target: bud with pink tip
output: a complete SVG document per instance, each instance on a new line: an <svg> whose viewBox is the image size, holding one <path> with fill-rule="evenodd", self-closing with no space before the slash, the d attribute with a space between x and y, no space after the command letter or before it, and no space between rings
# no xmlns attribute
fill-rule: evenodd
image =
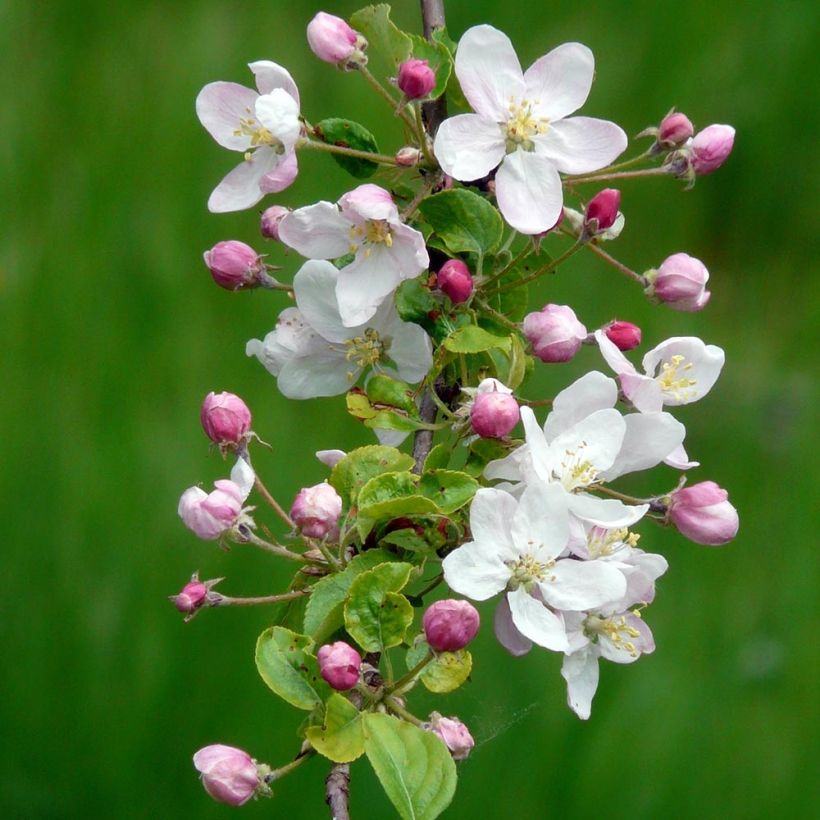
<svg viewBox="0 0 820 820"><path fill-rule="evenodd" d="M737 511L728 499L728 492L712 481L706 481L671 492L667 515L669 519L683 535L696 543L713 546L722 545L734 539L739 527L739 519Z"/></svg>
<svg viewBox="0 0 820 820"><path fill-rule="evenodd" d="M448 296L454 304L459 304L468 300L472 294L474 289L473 278L467 265L461 259L449 259L441 268L437 275L437 284L439 289Z"/></svg>
<svg viewBox="0 0 820 820"><path fill-rule="evenodd" d="M469 601L452 599L436 601L426 611L423 617L423 628L427 642L434 650L444 652L454 652L466 647L474 638L479 628L480 620L478 611Z"/></svg>
<svg viewBox="0 0 820 820"><path fill-rule="evenodd" d="M685 114L678 112L672 112L662 120L658 129L657 138L658 142L667 147L673 147L682 145L693 135L694 131L693 125L689 119Z"/></svg>
<svg viewBox="0 0 820 820"><path fill-rule="evenodd" d="M243 495L242 490L234 481L223 479L215 482L215 489L208 495L200 487L190 487L182 494L178 507L178 513L187 527L204 540L213 540L232 528L237 522L242 511Z"/></svg>
<svg viewBox="0 0 820 820"><path fill-rule="evenodd" d="M236 240L218 242L212 249L206 252L203 257L206 265L209 269L214 280L220 287L233 291L245 288L258 286L259 280L259 274L264 271L264 266L255 250L246 244Z"/></svg>
<svg viewBox="0 0 820 820"><path fill-rule="evenodd" d="M400 64L397 82L398 87L408 99L419 99L427 96L435 88L436 79L435 72L431 69L427 60L412 58Z"/></svg>
<svg viewBox="0 0 820 820"><path fill-rule="evenodd" d="M227 392L217 394L210 392L203 401L200 417L203 429L210 440L219 445L240 443L247 435L250 429L251 421L251 413L247 406L242 399L234 394Z"/></svg>
<svg viewBox="0 0 820 820"><path fill-rule="evenodd" d="M307 37L310 48L317 57L326 62L334 64L344 64L364 57L361 52L366 46L366 42L363 37L349 26L347 22L336 16L322 12L318 12L307 26Z"/></svg>
<svg viewBox="0 0 820 820"><path fill-rule="evenodd" d="M690 145L690 157L691 165L695 173L700 176L710 174L722 165L732 151L735 134L735 129L729 125L713 124L704 129L695 136Z"/></svg>
<svg viewBox="0 0 820 820"><path fill-rule="evenodd" d="M395 158L397 165L404 167L412 167L418 164L422 156L422 153L419 149L412 146L404 146L396 153Z"/></svg>
<svg viewBox="0 0 820 820"><path fill-rule="evenodd" d="M218 744L205 746L193 755L194 766L200 773L203 785L207 793L216 801L233 806L241 806L253 797L262 783L256 762L244 751L234 747Z"/></svg>
<svg viewBox="0 0 820 820"><path fill-rule="evenodd" d="M315 538L335 537L338 533L338 522L342 508L342 499L330 484L324 482L314 486L303 488L297 495L290 512L290 516L303 534Z"/></svg>
<svg viewBox="0 0 820 820"><path fill-rule="evenodd" d="M323 645L318 651L317 656L321 676L332 688L338 691L345 691L355 687L359 680L362 659L358 652L348 644L342 641L338 641L332 644Z"/></svg>
<svg viewBox="0 0 820 820"><path fill-rule="evenodd" d="M658 269L647 272L645 278L649 284L646 290L647 295L655 297L675 310L693 312L702 309L709 301L711 293L704 288L710 276L708 270L701 261L684 253L676 253L665 259Z"/></svg>
<svg viewBox="0 0 820 820"><path fill-rule="evenodd" d="M601 191L592 198L587 206L585 214L585 228L593 234L607 230L614 224L618 215L621 201L621 194L619 190L608 188Z"/></svg>
<svg viewBox="0 0 820 820"><path fill-rule="evenodd" d="M488 378L482 381L477 388L470 412L470 420L473 431L478 435L484 438L502 438L511 432L520 419L520 410L511 390L495 379Z"/></svg>
<svg viewBox="0 0 820 820"><path fill-rule="evenodd" d="M603 329L605 334L609 340L613 342L620 351L627 351L633 349L640 345L642 336L641 329L631 322L615 320Z"/></svg>
<svg viewBox="0 0 820 820"><path fill-rule="evenodd" d="M431 716L431 729L446 745L454 760L459 761L467 758L474 746L475 742L465 724L456 718L446 718L435 712Z"/></svg>
<svg viewBox="0 0 820 820"><path fill-rule="evenodd" d="M206 601L208 590L208 586L197 579L191 579L177 595L170 598L179 612L190 614L199 609Z"/></svg>
<svg viewBox="0 0 820 820"><path fill-rule="evenodd" d="M532 345L534 355L544 362L551 363L559 363L568 361L574 357L587 335L587 329L580 323L571 307L563 305L548 304L540 311L528 314L523 320L523 333Z"/></svg>
<svg viewBox="0 0 820 820"><path fill-rule="evenodd" d="M279 241L279 222L292 211L284 206L276 205L272 205L265 210L261 215L260 220L260 230L263 237Z"/></svg>

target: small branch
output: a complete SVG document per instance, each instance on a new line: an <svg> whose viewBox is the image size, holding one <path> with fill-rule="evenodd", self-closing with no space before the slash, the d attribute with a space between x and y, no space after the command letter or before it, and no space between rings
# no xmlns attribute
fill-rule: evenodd
<svg viewBox="0 0 820 820"><path fill-rule="evenodd" d="M272 604L292 600L311 593L311 589L303 589L275 595L258 597L233 597L215 593L209 605L213 607L230 606L243 606Z"/></svg>
<svg viewBox="0 0 820 820"><path fill-rule="evenodd" d="M435 158L431 155L430 150L429 142L422 115L422 107L417 104L413 106L415 115L416 134L419 142L419 147L427 164L434 168L437 164Z"/></svg>
<svg viewBox="0 0 820 820"><path fill-rule="evenodd" d="M299 145L300 148L307 148L369 161L385 165L396 166L398 165L394 156L390 156L382 154L365 151L314 140L307 140Z"/></svg>
<svg viewBox="0 0 820 820"><path fill-rule="evenodd" d="M306 760L313 756L316 752L311 748L301 751L293 761L276 769L271 770L271 772L265 776L264 780L268 784L277 780L288 774L302 764Z"/></svg>
<svg viewBox="0 0 820 820"><path fill-rule="evenodd" d="M475 297L474 302L477 305L495 321L505 327L514 331L519 331L520 329L518 325L511 321L505 316L494 309L484 300Z"/></svg>
<svg viewBox="0 0 820 820"><path fill-rule="evenodd" d="M390 688L390 694L397 695L401 695L403 688L414 682L416 678L425 667L434 659L434 655L432 651L428 652L419 663L393 684Z"/></svg>
<svg viewBox="0 0 820 820"><path fill-rule="evenodd" d="M584 244L580 239L573 245L558 257L548 262L532 274L521 279L515 280L504 285L496 290L492 295L496 295L504 292L530 283L556 268L577 252Z"/></svg>
<svg viewBox="0 0 820 820"><path fill-rule="evenodd" d="M384 700L385 705L393 712L405 720L419 727L423 726L423 722L403 707L401 703L396 699L392 697L386 697Z"/></svg>
<svg viewBox="0 0 820 820"><path fill-rule="evenodd" d="M500 279L511 270L532 252L533 246L529 241L520 252L512 258L510 262L499 271L480 283L482 290L486 288Z"/></svg>
<svg viewBox="0 0 820 820"><path fill-rule="evenodd" d="M413 457L415 461L413 472L417 474L421 473L424 461L432 448L433 436L433 430L422 429L416 432L413 444ZM423 421L429 424L433 424L436 418L437 408L431 394L435 387L431 386L424 391L422 398L420 410L420 416Z"/></svg>
<svg viewBox="0 0 820 820"><path fill-rule="evenodd" d="M594 172L595 176L599 176L622 171L652 156L652 149L648 150L630 159L601 168ZM568 183L573 184L577 182L583 182L588 181L589 177L593 175L592 173L589 174L568 175L564 178Z"/></svg>
<svg viewBox="0 0 820 820"><path fill-rule="evenodd" d="M401 117L404 122L411 130L411 132L415 132L415 125L412 117L405 111L403 102L395 99L374 75L364 66L357 66L360 73L380 96L387 101L396 116Z"/></svg>
<svg viewBox="0 0 820 820"><path fill-rule="evenodd" d="M568 176L564 178L565 182L570 185L584 184L592 182L600 182L621 179L633 178L649 176L668 176L670 172L664 166L659 168L655 168L640 170L598 174L590 176L578 177Z"/></svg>
<svg viewBox="0 0 820 820"><path fill-rule="evenodd" d="M280 545L274 544L264 540L255 535L249 528L242 531L242 542L249 543L275 555L286 558L306 563L308 559L303 555L292 551Z"/></svg>
<svg viewBox="0 0 820 820"><path fill-rule="evenodd" d="M274 498L262 482L257 474L255 477L255 486L257 490L285 524L293 530L295 527L294 522L287 513Z"/></svg>
<svg viewBox="0 0 820 820"><path fill-rule="evenodd" d="M333 765L330 772L325 781L325 802L329 806L333 820L350 820L348 805L350 782L350 767L348 763L338 764Z"/></svg>
<svg viewBox="0 0 820 820"><path fill-rule="evenodd" d="M639 274L620 262L603 250L598 245L591 243L587 243L587 247L596 255L608 263L622 273L637 282L644 288L647 284L643 276Z"/></svg>

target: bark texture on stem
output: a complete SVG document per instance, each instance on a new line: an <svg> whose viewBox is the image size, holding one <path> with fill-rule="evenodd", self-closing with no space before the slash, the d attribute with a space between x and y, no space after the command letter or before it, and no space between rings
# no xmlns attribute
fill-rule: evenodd
<svg viewBox="0 0 820 820"><path fill-rule="evenodd" d="M326 791L325 801L330 809L333 820L350 820L348 805L350 777L349 770L349 764L335 764L331 770L325 781Z"/></svg>

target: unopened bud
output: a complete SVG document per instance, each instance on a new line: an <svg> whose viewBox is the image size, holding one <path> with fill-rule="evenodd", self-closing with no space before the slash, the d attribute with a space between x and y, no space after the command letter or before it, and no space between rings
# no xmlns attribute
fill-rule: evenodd
<svg viewBox="0 0 820 820"><path fill-rule="evenodd" d="M247 753L240 749L219 744L215 744L200 749L193 757L194 766L200 773L203 785L207 793L216 801L233 806L241 806L251 798L262 784L257 764Z"/></svg>
<svg viewBox="0 0 820 820"><path fill-rule="evenodd" d="M473 639L477 633L480 623L479 613L471 603L465 600L446 599L435 602L426 611L423 617L423 628L427 642L434 650L444 652L454 652L466 647Z"/></svg>
<svg viewBox="0 0 820 820"><path fill-rule="evenodd" d="M342 640L331 644L324 645L318 650L317 657L322 678L334 689L338 691L345 691L355 687L359 680L362 659L358 652Z"/></svg>
<svg viewBox="0 0 820 820"><path fill-rule="evenodd" d="M657 137L658 142L665 146L670 147L683 145L694 134L694 129L692 124L688 117L684 114L679 112L673 112L664 117L659 126Z"/></svg>
<svg viewBox="0 0 820 820"><path fill-rule="evenodd" d="M269 206L261 215L260 222L260 230L263 237L279 241L279 224L283 218L290 213L290 209L286 207L278 205Z"/></svg>
<svg viewBox="0 0 820 820"><path fill-rule="evenodd" d="M303 534L315 538L335 537L338 532L338 522L342 508L342 499L331 485L324 482L311 487L303 488L297 495L290 512L290 516Z"/></svg>
<svg viewBox="0 0 820 820"><path fill-rule="evenodd" d="M441 268L437 275L437 284L439 289L448 296L454 304L459 304L468 300L473 293L474 285L472 276L466 264L458 259L449 259Z"/></svg>
<svg viewBox="0 0 820 820"><path fill-rule="evenodd" d="M731 153L733 146L735 134L735 129L729 125L715 124L709 126L697 134L690 145L691 157L691 165L696 175L703 176L711 173L721 166Z"/></svg>
<svg viewBox="0 0 820 820"><path fill-rule="evenodd" d="M542 310L528 314L523 321L523 333L532 345L534 355L546 363L559 363L568 361L574 357L587 335L587 330L583 324L579 322L575 313L570 306L547 304Z"/></svg>
<svg viewBox="0 0 820 820"><path fill-rule="evenodd" d="M624 321L615 321L604 328L604 332L608 339L614 343L621 351L626 351L636 348L641 342L642 335L640 328L632 323Z"/></svg>
<svg viewBox="0 0 820 820"><path fill-rule="evenodd" d="M446 745L454 760L460 761L467 757L474 746L475 742L465 724L456 718L446 718L435 712L431 716L431 729Z"/></svg>
<svg viewBox="0 0 820 820"><path fill-rule="evenodd" d="M706 481L673 492L670 496L670 502L667 515L669 519L683 535L696 543L713 546L723 545L734 538L739 528L739 519L737 511L729 501L727 492L714 482Z"/></svg>
<svg viewBox="0 0 820 820"><path fill-rule="evenodd" d="M398 87L408 99L419 99L427 96L435 86L436 80L435 72L431 69L427 60L411 58L400 65L397 82Z"/></svg>
<svg viewBox="0 0 820 820"><path fill-rule="evenodd" d="M231 480L223 479L215 482L215 489L208 495L200 487L190 487L182 494L178 507L178 513L187 527L204 540L214 540L235 525L242 511L243 495L241 488Z"/></svg>
<svg viewBox="0 0 820 820"><path fill-rule="evenodd" d="M510 392L493 389L482 391L480 386L473 403L470 415L472 429L478 435L484 438L501 438L507 435L516 425L520 418L520 410L517 402Z"/></svg>
<svg viewBox="0 0 820 820"><path fill-rule="evenodd" d="M258 284L258 276L264 267L259 256L254 249L241 241L230 240L217 243L212 249L204 253L203 257L206 265L209 269L214 280L220 287L235 291L243 288L254 287Z"/></svg>
<svg viewBox="0 0 820 820"><path fill-rule="evenodd" d="M704 288L710 276L708 270L701 261L685 253L678 253L670 256L655 270L650 270L644 275L648 283L646 293L669 305L673 309L686 312L693 312L702 309L709 301L711 293Z"/></svg>
<svg viewBox="0 0 820 820"><path fill-rule="evenodd" d="M608 188L601 191L592 198L587 206L585 214L585 225L592 234L597 233L608 229L614 224L620 208L621 194L619 190Z"/></svg>
<svg viewBox="0 0 820 820"><path fill-rule="evenodd" d="M244 439L250 430L251 420L251 413L244 401L234 394L227 392L217 394L210 392L203 401L200 416L203 429L210 440L217 444L238 444Z"/></svg>
<svg viewBox="0 0 820 820"><path fill-rule="evenodd" d="M395 158L397 165L404 167L411 167L417 165L423 153L418 149L412 146L404 146L396 153Z"/></svg>
<svg viewBox="0 0 820 820"><path fill-rule="evenodd" d="M194 612L204 604L208 593L208 586L204 583L198 580L192 580L186 584L183 588L176 596L172 596L171 600L179 612L190 614Z"/></svg>
<svg viewBox="0 0 820 820"><path fill-rule="evenodd" d="M363 55L357 53L366 48L366 41L341 18L319 11L307 26L307 37L310 48L317 57L326 62L334 64L344 64Z"/></svg>

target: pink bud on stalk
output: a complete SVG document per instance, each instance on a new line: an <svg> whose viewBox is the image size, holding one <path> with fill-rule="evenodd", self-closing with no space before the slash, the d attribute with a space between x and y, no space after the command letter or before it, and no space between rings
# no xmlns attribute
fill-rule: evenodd
<svg viewBox="0 0 820 820"><path fill-rule="evenodd" d="M233 481L225 479L215 481L215 489L208 495L200 487L190 487L182 494L178 507L178 513L187 527L204 540L214 540L235 525L241 513L244 499L241 488Z"/></svg>
<svg viewBox="0 0 820 820"><path fill-rule="evenodd" d="M647 271L645 278L649 284L645 291L649 297L653 296L676 310L688 312L698 311L708 303L711 293L705 289L710 273L701 261L685 253L678 253L670 256L655 270Z"/></svg>
<svg viewBox="0 0 820 820"><path fill-rule="evenodd" d="M265 210L261 215L260 220L260 230L263 237L279 241L279 224L283 218L291 212L291 209L278 205L272 205Z"/></svg>
<svg viewBox="0 0 820 820"><path fill-rule="evenodd" d="M197 751L193 757L194 766L200 772L203 785L207 793L216 801L233 806L241 806L255 794L262 783L256 762L243 750L229 746L216 744L207 746Z"/></svg>
<svg viewBox="0 0 820 820"><path fill-rule="evenodd" d="M495 379L485 379L478 387L470 413L470 420L473 431L478 435L484 438L503 438L515 427L520 418L520 409L511 391Z"/></svg>
<svg viewBox="0 0 820 820"><path fill-rule="evenodd" d="M322 12L318 12L307 26L307 37L310 48L319 59L332 64L345 64L353 59L364 58L360 53L367 45L363 37L350 27L346 21L336 16Z"/></svg>
<svg viewBox="0 0 820 820"><path fill-rule="evenodd" d="M574 357L587 335L587 329L579 322L575 313L569 306L548 304L540 311L528 314L523 320L523 333L532 345L534 355L546 363L559 363L568 361Z"/></svg>
<svg viewBox="0 0 820 820"><path fill-rule="evenodd" d="M662 120L658 129L657 138L658 142L667 147L673 147L682 145L693 135L694 131L693 125L689 119L685 114L678 112L672 112Z"/></svg>
<svg viewBox="0 0 820 820"><path fill-rule="evenodd" d="M259 274L264 271L264 265L256 251L245 243L235 240L218 242L212 249L204 253L203 257L206 265L209 269L214 280L219 286L232 291L259 285Z"/></svg>
<svg viewBox="0 0 820 820"><path fill-rule="evenodd" d="M733 146L735 134L735 129L729 125L713 124L704 129L695 136L690 145L690 157L691 165L696 175L703 176L711 173L721 166L731 153Z"/></svg>
<svg viewBox="0 0 820 820"><path fill-rule="evenodd" d="M395 158L397 165L404 167L411 167L417 165L422 157L422 153L419 149L412 146L404 146L396 153Z"/></svg>
<svg viewBox="0 0 820 820"><path fill-rule="evenodd" d="M197 579L188 582L178 594L170 598L179 612L190 614L194 612L204 604L208 593L208 586Z"/></svg>
<svg viewBox="0 0 820 820"><path fill-rule="evenodd" d="M431 729L446 745L454 760L459 761L467 758L475 742L465 724L456 718L446 718L435 712L431 716Z"/></svg>
<svg viewBox="0 0 820 820"><path fill-rule="evenodd" d="M220 445L241 443L249 432L251 423L251 413L247 406L242 399L234 394L227 392L217 394L210 392L203 401L200 416L201 422L205 433L212 442Z"/></svg>
<svg viewBox="0 0 820 820"><path fill-rule="evenodd" d="M423 627L427 642L435 651L452 652L464 648L471 642L477 633L480 623L479 613L471 603L465 600L448 599L435 602L426 611L423 617Z"/></svg>
<svg viewBox="0 0 820 820"><path fill-rule="evenodd" d="M468 300L472 294L474 289L473 279L467 265L459 259L449 259L441 268L437 275L437 284L439 289L448 296L454 304L459 304Z"/></svg>
<svg viewBox="0 0 820 820"><path fill-rule="evenodd" d="M614 224L619 212L621 200L620 190L608 188L601 191L592 198L587 206L585 214L585 228L593 234L607 230Z"/></svg>
<svg viewBox="0 0 820 820"><path fill-rule="evenodd" d="M435 87L436 79L435 72L431 69L427 60L412 58L400 64L397 81L398 87L409 100L419 99L427 96Z"/></svg>
<svg viewBox="0 0 820 820"><path fill-rule="evenodd" d="M615 321L604 328L604 332L608 339L613 342L620 351L627 351L633 349L641 343L642 334L640 328L632 323L625 321Z"/></svg>
<svg viewBox="0 0 820 820"><path fill-rule="evenodd" d="M345 691L355 687L359 680L360 668L362 659L358 652L348 644L342 641L338 641L332 644L323 645L318 651L317 656L321 676L332 688L338 691Z"/></svg>
<svg viewBox="0 0 820 820"><path fill-rule="evenodd" d="M338 522L342 507L342 499L331 485L324 482L313 486L301 489L295 499L290 512L290 516L296 525L305 536L316 538L335 537L338 533Z"/></svg>
<svg viewBox="0 0 820 820"><path fill-rule="evenodd" d="M706 481L671 492L667 517L683 535L696 543L713 546L723 545L734 538L739 528L739 520L738 513L728 499L728 492L712 481Z"/></svg>

